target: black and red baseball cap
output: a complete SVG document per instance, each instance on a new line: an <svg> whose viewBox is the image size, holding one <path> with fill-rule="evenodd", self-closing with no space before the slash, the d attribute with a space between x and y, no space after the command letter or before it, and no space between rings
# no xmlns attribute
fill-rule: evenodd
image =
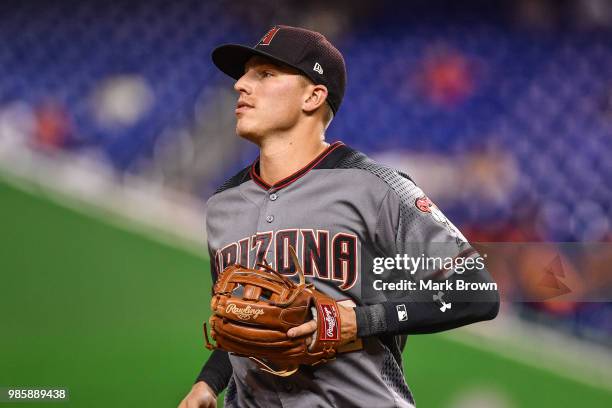
<svg viewBox="0 0 612 408"><path fill-rule="evenodd" d="M259 41L254 47L236 44L225 44L214 49L212 53L212 59L215 65L224 73L237 80L244 74L244 66L251 57L257 55L269 58L274 61L290 66L298 70L316 84L326 85L328 92L327 101L335 116L344 96L346 84L346 71L344 59L341 53L320 33L302 28L280 25L271 28Z"/></svg>

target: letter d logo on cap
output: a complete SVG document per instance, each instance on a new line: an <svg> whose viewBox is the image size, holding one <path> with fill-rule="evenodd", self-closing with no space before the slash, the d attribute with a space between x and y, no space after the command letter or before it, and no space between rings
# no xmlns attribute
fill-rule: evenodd
<svg viewBox="0 0 612 408"><path fill-rule="evenodd" d="M260 39L259 45L269 45L272 40L276 34L280 29L279 27L274 27L268 31L261 40Z"/></svg>

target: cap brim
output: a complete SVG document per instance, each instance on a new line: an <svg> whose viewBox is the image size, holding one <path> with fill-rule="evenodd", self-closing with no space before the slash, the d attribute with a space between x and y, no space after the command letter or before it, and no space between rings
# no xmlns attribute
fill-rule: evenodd
<svg viewBox="0 0 612 408"><path fill-rule="evenodd" d="M293 66L293 65L289 63L262 51L247 46L236 44L225 44L214 49L211 56L214 64L223 72L229 76L237 80L244 75L244 69L245 65L250 58L254 56L262 56L286 65Z"/></svg>

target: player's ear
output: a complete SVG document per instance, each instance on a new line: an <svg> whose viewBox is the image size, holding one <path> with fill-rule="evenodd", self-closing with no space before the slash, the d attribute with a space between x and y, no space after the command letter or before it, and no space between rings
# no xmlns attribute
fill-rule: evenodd
<svg viewBox="0 0 612 408"><path fill-rule="evenodd" d="M304 102L302 108L305 112L312 113L317 109L324 104L328 95L328 90L324 85L316 84L312 84L306 87L306 92Z"/></svg>

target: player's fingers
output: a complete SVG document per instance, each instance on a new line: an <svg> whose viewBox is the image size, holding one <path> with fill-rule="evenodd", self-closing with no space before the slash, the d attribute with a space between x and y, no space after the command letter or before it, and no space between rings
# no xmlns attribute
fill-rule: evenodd
<svg viewBox="0 0 612 408"><path fill-rule="evenodd" d="M293 338L308 335L316 331L317 325L315 320L309 320L311 321L305 323L301 325L290 329L287 333L288 336Z"/></svg>

